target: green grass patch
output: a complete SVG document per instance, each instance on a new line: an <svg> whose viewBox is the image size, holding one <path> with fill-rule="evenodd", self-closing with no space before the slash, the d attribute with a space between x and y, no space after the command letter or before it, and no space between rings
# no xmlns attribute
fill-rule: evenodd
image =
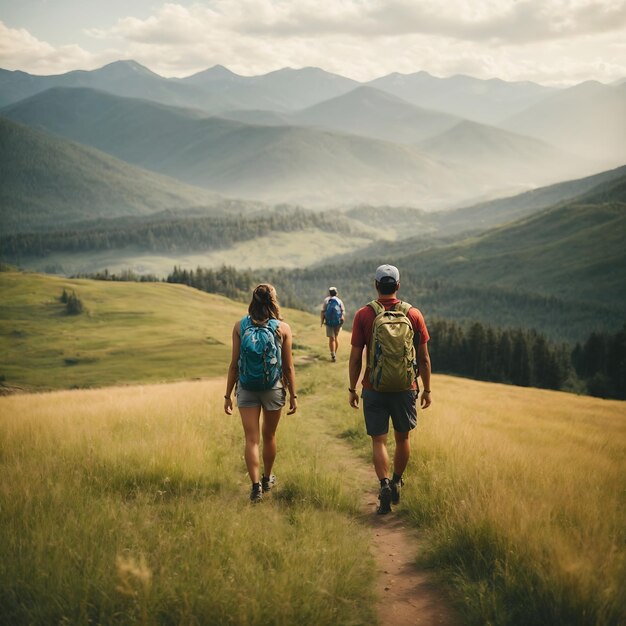
<svg viewBox="0 0 626 626"><path fill-rule="evenodd" d="M3 297L0 303L0 375L5 377L4 386L28 390L97 387L115 384L170 381L224 375L230 355L230 338L233 325L245 312L245 307L224 297L209 295L184 286L159 283L117 283L87 280L75 280L29 273L1 272L0 283ZM310 354L309 342L313 318L302 313L288 312L288 318L295 321L294 334L298 336L296 354ZM67 315L60 297L64 289L75 292L84 304L86 310L80 315Z"/></svg>

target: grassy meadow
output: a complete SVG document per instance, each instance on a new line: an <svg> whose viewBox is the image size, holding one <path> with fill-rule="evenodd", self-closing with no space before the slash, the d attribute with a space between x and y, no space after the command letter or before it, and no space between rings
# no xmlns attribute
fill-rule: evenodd
<svg viewBox="0 0 626 626"><path fill-rule="evenodd" d="M153 283L117 283L48 276L33 273L0 272L0 373L6 386L29 391L82 387L101 387L105 385L182 380L223 375L231 353L230 338L233 325L242 315L243 305L219 296L211 296L181 285ZM60 298L64 289L75 292L84 305L86 311L80 315L68 315ZM295 312L300 331L315 329L315 320L303 313Z"/></svg>
<svg viewBox="0 0 626 626"><path fill-rule="evenodd" d="M278 486L260 506L249 506L240 421L221 410L230 329L244 306L176 285L99 283L19 274L1 274L3 293L0 322L6 384L34 389L122 383L126 385L0 397L0 621L4 624L96 623L179 624L371 624L374 620L373 580L376 574L364 518L357 512L360 491L353 465L370 459L361 413L346 405L348 335L343 334L339 363L330 365L317 317L300 312L284 312L294 328L300 408L295 416L284 417L279 429ZM428 549L421 556L450 591L466 625L620 625L626 614L626 404L556 392L507 386L434 375L432 407L420 414L401 504L396 510L421 534ZM81 317L63 316L57 299L63 287L74 288L88 309ZM172 380L201 376L214 379L131 386L127 383ZM68 366L64 358L94 360ZM378 485L372 472L371 492Z"/></svg>
<svg viewBox="0 0 626 626"><path fill-rule="evenodd" d="M0 490L0 621L4 624L303 624L365 624L374 620L370 596L374 570L365 529L356 517L358 496L341 486L336 466L324 458L324 438L304 416L284 418L280 431L279 487L260 506L250 507L239 418L222 414L223 381L57 392L0 398L0 428L2 479Z"/></svg>
<svg viewBox="0 0 626 626"><path fill-rule="evenodd" d="M462 599L468 624L587 625L626 624L626 405L622 402L600 400L566 394L447 378L438 383L432 412L421 422L406 488L405 512L415 526L429 529L430 552L426 561L443 572Z"/></svg>

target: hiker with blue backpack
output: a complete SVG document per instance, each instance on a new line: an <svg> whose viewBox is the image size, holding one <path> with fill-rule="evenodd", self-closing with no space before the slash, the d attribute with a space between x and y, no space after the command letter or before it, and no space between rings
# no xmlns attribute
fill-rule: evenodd
<svg viewBox="0 0 626 626"><path fill-rule="evenodd" d="M418 309L396 298L400 285L399 269L391 265L380 265L375 272L375 285L378 297L356 312L353 323L349 364L349 404L356 409L359 405L357 386L362 368L363 351L367 347L367 360L362 382L363 411L367 433L372 439L374 469L380 482L378 513L385 514L391 512L391 504L399 504L404 471L408 463L410 454L409 432L417 426L416 402L419 392L417 377L421 378L423 386L420 403L421 408L426 409L431 405L431 366L427 343L430 337L422 314ZM391 417L396 445L393 463L393 476L389 479L389 462L386 444Z"/></svg>
<svg viewBox="0 0 626 626"><path fill-rule="evenodd" d="M336 355L339 344L338 340L340 331L345 320L345 308L343 302L337 295L338 292L336 287L329 287L329 294L325 299L322 305L320 316L321 320L321 325L326 325L326 335L329 341L330 358L332 362L336 362Z"/></svg>
<svg viewBox="0 0 626 626"><path fill-rule="evenodd" d="M237 405L240 413L245 436L245 460L248 473L252 482L250 497L251 503L261 502L264 493L269 491L277 481L272 471L277 449L276 444L276 431L286 399L286 393L289 392L289 416L297 411L297 398L295 384L295 372L292 353L292 334L290 326L282 320L279 304L274 286L267 284L260 284L254 289L247 315L235 324L232 334L232 356L228 372L226 391L224 397L224 412L231 416L233 412L232 391L236 387ZM263 475L260 474L259 446L261 438L263 442ZM263 423L260 427L261 410L263 414Z"/></svg>

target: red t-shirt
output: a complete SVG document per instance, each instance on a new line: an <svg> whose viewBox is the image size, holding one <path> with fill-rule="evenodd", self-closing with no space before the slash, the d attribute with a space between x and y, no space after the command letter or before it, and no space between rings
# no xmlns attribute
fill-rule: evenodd
<svg viewBox="0 0 626 626"><path fill-rule="evenodd" d="M357 311L353 321L352 330L351 345L362 349L367 345L367 355L366 368L362 382L363 388L368 389L372 388L369 378L369 353L373 324L376 314L371 306L366 305ZM422 313L416 308L412 307L409 311L407 315L412 324L416 339L415 344L425 344L430 338ZM390 309L401 301L396 298L382 300L378 298L378 302L384 306L386 311ZM418 387L415 383L413 388Z"/></svg>

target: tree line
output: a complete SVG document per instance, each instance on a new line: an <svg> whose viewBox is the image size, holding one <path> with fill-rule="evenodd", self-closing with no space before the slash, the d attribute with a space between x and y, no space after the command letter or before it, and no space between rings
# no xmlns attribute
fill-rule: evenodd
<svg viewBox="0 0 626 626"><path fill-rule="evenodd" d="M563 389L573 373L570 351L565 344L551 342L543 335L534 330L514 329L498 329L475 321L466 326L455 322L438 319L428 323L431 339L429 347L438 371L456 374L480 380L558 390Z"/></svg>
<svg viewBox="0 0 626 626"><path fill-rule="evenodd" d="M122 219L88 228L77 228L54 232L36 232L12 234L0 238L0 254L9 260L32 256L44 257L53 252L79 252L118 249L132 247L153 251L171 252L182 251L196 251L227 248L240 241L245 241L268 235L273 232L292 232L309 228L314 228L330 232L351 233L354 229L348 221L327 213L317 213L300 209L276 209L248 215L172 218L146 219L129 221Z"/></svg>

